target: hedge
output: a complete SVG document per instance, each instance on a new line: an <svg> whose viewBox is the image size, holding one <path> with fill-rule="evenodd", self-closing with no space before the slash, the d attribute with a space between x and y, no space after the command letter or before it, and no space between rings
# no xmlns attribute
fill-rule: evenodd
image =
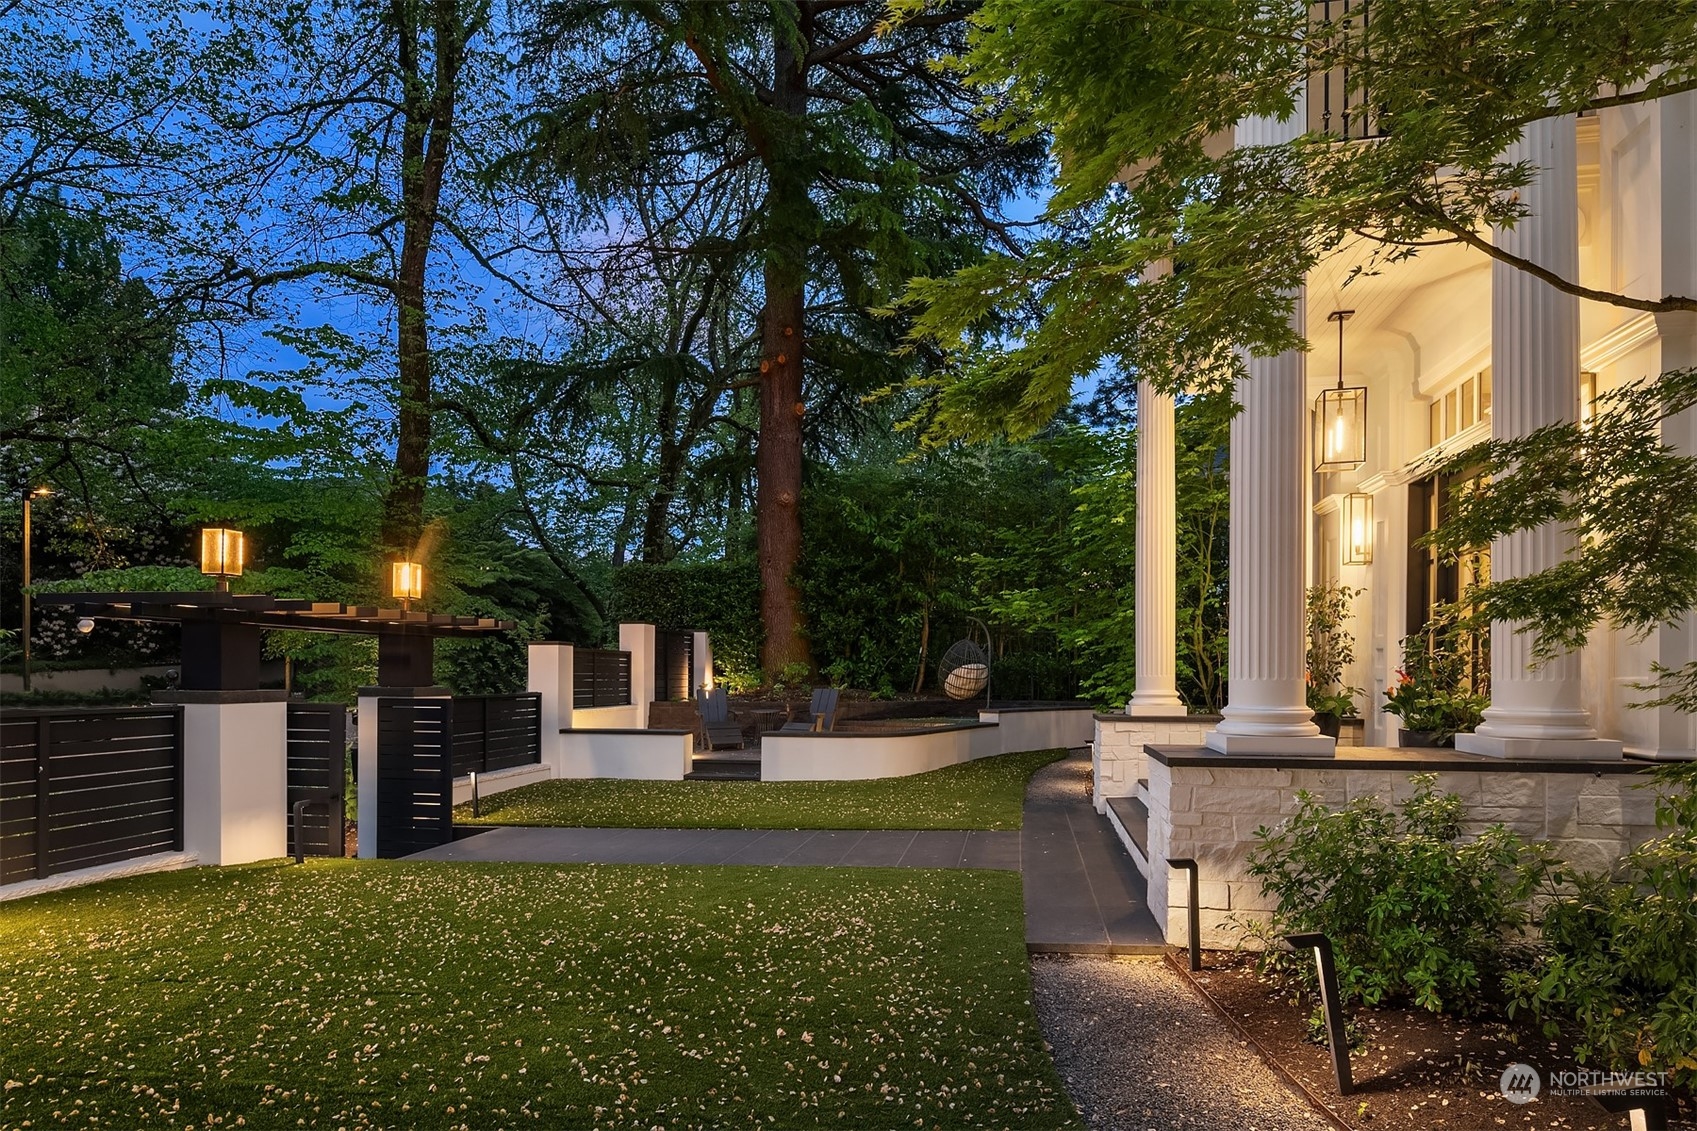
<svg viewBox="0 0 1697 1131"><path fill-rule="evenodd" d="M759 584L757 563L752 560L627 565L613 571L611 611L618 623L650 623L664 631L707 631L710 636L716 664L726 676L758 675L763 635L759 614Z"/></svg>

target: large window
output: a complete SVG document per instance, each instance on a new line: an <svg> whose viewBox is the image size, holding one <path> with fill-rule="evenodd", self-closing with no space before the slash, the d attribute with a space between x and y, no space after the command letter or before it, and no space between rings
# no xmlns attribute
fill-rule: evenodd
<svg viewBox="0 0 1697 1131"><path fill-rule="evenodd" d="M1432 476L1409 484L1409 527L1410 531L1407 622L1406 634L1412 635L1426 628L1440 604L1467 606L1473 587L1490 580L1489 549L1479 548L1448 562L1441 560L1433 549L1419 543L1423 536L1433 530L1447 517L1452 498L1477 476L1471 475ZM1475 688L1486 686L1489 675L1489 634L1479 631L1467 640L1469 685Z"/></svg>
<svg viewBox="0 0 1697 1131"><path fill-rule="evenodd" d="M1430 418L1429 444L1434 446L1445 441L1483 421L1492 406L1491 368L1487 367L1477 374L1464 380L1446 392L1434 398L1429 406Z"/></svg>

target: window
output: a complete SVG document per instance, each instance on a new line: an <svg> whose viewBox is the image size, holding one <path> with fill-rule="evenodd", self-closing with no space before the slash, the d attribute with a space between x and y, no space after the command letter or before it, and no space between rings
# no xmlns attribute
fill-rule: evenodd
<svg viewBox="0 0 1697 1131"><path fill-rule="evenodd" d="M1435 446L1484 421L1492 408L1491 371L1488 367L1475 375L1464 380L1457 386L1433 399L1430 405L1429 445Z"/></svg>

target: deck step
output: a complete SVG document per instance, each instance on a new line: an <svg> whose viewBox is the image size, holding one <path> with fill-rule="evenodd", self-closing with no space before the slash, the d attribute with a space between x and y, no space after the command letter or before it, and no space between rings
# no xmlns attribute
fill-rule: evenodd
<svg viewBox="0 0 1697 1131"><path fill-rule="evenodd" d="M686 780L741 780L758 781L761 777L761 762L758 752L720 752L696 754L693 758L690 772L684 775Z"/></svg>

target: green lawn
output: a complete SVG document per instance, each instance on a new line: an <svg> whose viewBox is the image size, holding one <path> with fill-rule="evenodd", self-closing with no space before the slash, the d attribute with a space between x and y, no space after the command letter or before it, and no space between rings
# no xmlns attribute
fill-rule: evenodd
<svg viewBox="0 0 1697 1131"><path fill-rule="evenodd" d="M532 784L482 799L480 817L472 817L470 804L455 808L455 823L579 827L821 829L953 829L1018 830L1022 824L1022 804L1027 779L1038 769L1066 755L1057 749L989 757L917 775L864 781L792 782L633 781L604 779L560 779Z"/></svg>
<svg viewBox="0 0 1697 1131"><path fill-rule="evenodd" d="M1030 1000L1018 876L984 871L453 864L317 861L146 876L0 905L0 1126L496 1127L811 1126L868 1127L1077 1126L1040 1038Z"/></svg>

